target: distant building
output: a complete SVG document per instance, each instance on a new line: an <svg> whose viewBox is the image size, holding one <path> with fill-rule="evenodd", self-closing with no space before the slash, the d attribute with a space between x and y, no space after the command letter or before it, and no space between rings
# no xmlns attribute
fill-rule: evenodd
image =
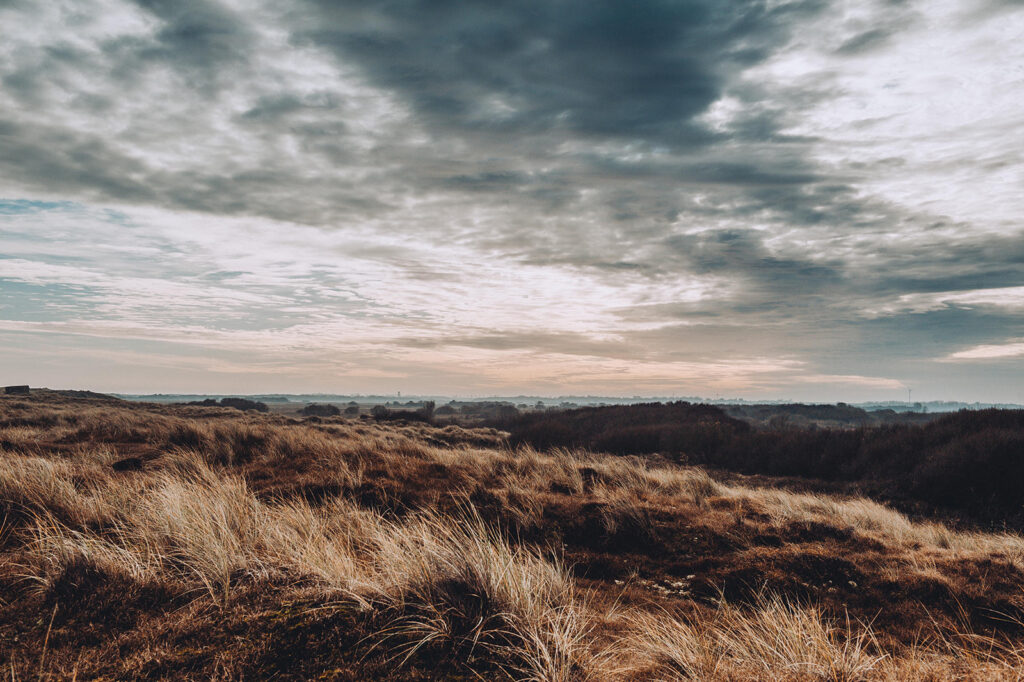
<svg viewBox="0 0 1024 682"><path fill-rule="evenodd" d="M30 393L30 387L27 385L15 385L4 387L4 394L15 394L26 395Z"/></svg>

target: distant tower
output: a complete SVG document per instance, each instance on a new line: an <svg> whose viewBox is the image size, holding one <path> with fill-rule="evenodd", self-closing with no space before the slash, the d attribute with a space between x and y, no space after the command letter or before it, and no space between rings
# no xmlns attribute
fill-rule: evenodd
<svg viewBox="0 0 1024 682"><path fill-rule="evenodd" d="M908 403L910 403L912 402L911 398L912 390L911 388L908 388Z"/></svg>
<svg viewBox="0 0 1024 682"><path fill-rule="evenodd" d="M401 398L401 393L399 390L397 393L397 397L400 398Z"/></svg>

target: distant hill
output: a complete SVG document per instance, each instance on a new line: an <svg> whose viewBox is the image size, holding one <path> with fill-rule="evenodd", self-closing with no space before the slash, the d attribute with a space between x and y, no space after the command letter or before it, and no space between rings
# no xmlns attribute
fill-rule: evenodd
<svg viewBox="0 0 1024 682"><path fill-rule="evenodd" d="M56 389L42 388L31 388L29 396L49 396L76 399L85 399L118 402L123 402L122 398L112 395L86 390Z"/></svg>
<svg viewBox="0 0 1024 682"><path fill-rule="evenodd" d="M750 425L725 413L721 407L679 401L671 403L651 403L623 406L596 407L529 413L522 415L507 426L513 444L527 443L539 448L564 447L589 449L617 454L641 454L661 452L711 453L735 434L751 431Z"/></svg>

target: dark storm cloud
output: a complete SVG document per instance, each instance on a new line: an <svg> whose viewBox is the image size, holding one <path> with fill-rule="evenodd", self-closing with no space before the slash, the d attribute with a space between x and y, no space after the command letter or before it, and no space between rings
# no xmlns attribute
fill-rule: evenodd
<svg viewBox="0 0 1024 682"><path fill-rule="evenodd" d="M785 256L771 251L765 245L766 233L751 230L714 230L691 235L679 235L666 239L660 253L659 269L663 274L680 271L725 276L731 281L746 283L742 300L736 303L714 306L721 316L770 310L773 316L808 306L821 306L818 315L833 316L835 322L853 315L858 310L871 308L872 302L907 295L979 290L1024 286L1024 245L1019 239L987 236L969 236L953 242L947 239L901 246L886 246L873 240L862 252L846 251L840 256L814 249ZM695 313L694 306L684 306L678 310L682 317ZM1002 312L1002 319L1011 320L1009 313ZM1013 324L1020 324L1021 319L1013 316Z"/></svg>
<svg viewBox="0 0 1024 682"><path fill-rule="evenodd" d="M811 283L818 287L827 288L841 281L842 277L836 264L822 264L794 258L781 258L768 251L763 244L763 236L752 230L721 230L690 235L682 235L669 238L665 242L666 249L684 262L684 270L700 273L728 274L734 276L745 276L757 283L752 292L754 296L806 288Z"/></svg>
<svg viewBox="0 0 1024 682"><path fill-rule="evenodd" d="M115 200L138 204L150 204L218 214L260 215L281 220L303 221L303 216L296 212L295 180L286 169L216 168L169 172L153 166L144 159L125 154L104 138L72 130L57 129L28 122L0 121L0 175L31 183L50 193L63 193L98 201ZM312 196L302 203L306 209L319 209L322 216L378 213L386 206L382 201L349 185L319 177L305 186Z"/></svg>
<svg viewBox="0 0 1024 682"><path fill-rule="evenodd" d="M331 93L324 92L312 96L300 97L292 93L287 93L261 97L254 106L244 112L241 116L241 120L279 123L290 115L301 112L321 110L326 111L338 109L337 97ZM337 134L341 129L333 128L329 133Z"/></svg>
<svg viewBox="0 0 1024 682"><path fill-rule="evenodd" d="M887 296L995 289L1024 286L1024 245L1019 238L1010 236L970 235L956 240L938 239L905 248L878 247L872 254L877 261L873 268L863 267L859 270L862 293L871 296Z"/></svg>
<svg viewBox="0 0 1024 682"><path fill-rule="evenodd" d="M360 2L319 2L318 26L300 35L337 52L342 59L356 61L375 82L404 94L422 116L438 127L525 134L551 130L588 135L634 137L675 145L711 141L707 130L693 122L720 94L731 72L762 60L785 40L792 23L822 10L821 2L792 2L769 10L764 2L662 1L632 4L613 1L566 0L477 5L455 2L411 2L372 4Z"/></svg>
<svg viewBox="0 0 1024 682"><path fill-rule="evenodd" d="M229 10L219 3L200 0L135 0L139 7L149 12L163 22L151 42L141 44L113 42L105 46L108 53L117 56L126 52L144 60L160 60L183 72L192 79L192 84L208 87L230 67L244 62L249 58L256 38L249 29L243 15Z"/></svg>
<svg viewBox="0 0 1024 682"><path fill-rule="evenodd" d="M295 38L333 50L341 63L357 66L372 82L400 95L436 139L466 139L481 159L496 156L562 167L579 187L595 189L588 202L607 202L604 217L629 221L637 214L617 208L623 194L632 191L639 201L666 203L661 187L646 186L652 179L698 192L705 183L732 188L729 205L740 201L748 211L778 210L791 219L819 222L826 213L841 221L858 212L854 189L832 183L807 156L812 140L782 132L794 113L832 96L827 82L807 83L784 94L784 106L772 101L756 83L736 83L737 74L768 59L787 45L794 30L821 15L827 3L801 0L770 7L760 0L726 3L699 0L633 4L566 0L473 6L462 3L410 2L395 3L315 2L320 11ZM715 130L702 118L712 104L728 93L741 103L728 130ZM465 182L465 190L505 192L510 184ZM677 216L686 208L680 199L661 213ZM503 170L491 168L487 175L501 175ZM896 33L898 24L884 30Z"/></svg>
<svg viewBox="0 0 1024 682"><path fill-rule="evenodd" d="M511 206L508 211L584 217L590 246L584 246L577 229L560 222L554 235L539 236L553 227L526 220L498 235L487 230L475 237L480 243L510 247L525 261L594 264L625 262L656 272L684 264L694 271L733 273L749 265L775 279L773 290L817 276L836 277L832 269L771 260L734 264L723 256L739 245L702 245L708 260L641 256L647 245L672 238L671 222L731 218L855 229L903 218L860 197L855 187L828 176L807 155L811 141L779 133L792 111L768 100L755 84L734 85L735 75L785 47L794 29L827 9L823 2L800 0L772 7L758 0L730 3L705 0L627 4L568 0L509 4L313 2L314 12L287 15L294 45L317 45L409 105L432 144L410 148L399 141L380 141L369 158L354 151L343 94L328 89L313 95L290 92L285 85L261 94L233 118L268 147L267 161L256 168L211 150L201 166L173 170L160 167L106 138L70 128L56 129L28 120L6 121L7 172L42 186L101 197L219 213L254 214L322 225L342 217L387 215L403 196L445 191L456 214L465 205ZM82 73L105 76L110 87L130 91L132 84L164 65L183 78L178 96L194 99L197 122L222 89L257 78L250 62L261 46L249 19L215 2L138 1L137 5L158 24L150 37L106 40L92 53L57 44L7 77L21 83L23 100L41 100L38 91ZM740 98L741 110L728 130L713 130L701 117L727 90ZM269 152L286 140L328 165L314 171ZM109 105L109 94L80 93L69 106L83 115L96 115ZM811 84L786 94L787 106L803 108L829 95L828 89ZM373 181L358 184L336 177L333 171L364 164L377 164ZM153 145L165 130L141 126L125 131L139 151ZM614 243L631 257L610 260L602 250ZM448 149L462 139L472 145L455 156ZM710 193L711 201L693 202L695 193ZM444 232L443 225L417 228ZM630 226L625 233L609 224Z"/></svg>
<svg viewBox="0 0 1024 682"><path fill-rule="evenodd" d="M135 179L149 171L144 164L119 152L105 140L76 131L30 123L0 120L0 175L43 186L54 192L104 199L112 198L141 203L156 200L156 192L149 184Z"/></svg>
<svg viewBox="0 0 1024 682"><path fill-rule="evenodd" d="M18 69L3 74L4 87L13 94L42 103L39 94L45 90L59 90L66 94L79 94L72 107L87 107L91 103L94 109L103 110L111 98L130 96L130 88L151 73L150 69L157 64L169 67L186 79L181 83L187 88L212 92L218 79L232 77L231 70L245 64L256 39L247 28L243 17L214 2L195 0L176 2L168 0L138 0L137 6L160 24L155 34L145 37L112 37L99 40L88 48L64 40L44 46L34 55L17 54ZM75 78L104 78L109 86L119 86L123 89L102 93L85 93ZM69 28L86 24L94 18L84 6L80 11L70 11L65 17Z"/></svg>
<svg viewBox="0 0 1024 682"><path fill-rule="evenodd" d="M315 45L409 105L429 144L412 147L399 140L379 139L369 157L360 148L344 92L296 93L283 81L252 99L233 119L265 147L265 159L243 159L209 148L201 166L174 169L155 166L141 152L165 144L172 131L213 125L208 116L248 90L266 90L266 75L253 59L264 47L254 25L260 14L241 15L214 1L138 0L138 9L156 23L152 34L99 40L94 51L54 43L4 74L6 90L34 110L62 106L83 118L104 117L119 93L130 93L165 68L176 74L174 100L193 104L193 109L156 123L160 108L124 130L122 140L90 134L71 126L53 132L43 121L8 118L5 159L29 159L18 175L35 186L93 189L86 195L222 213L255 214L315 224L330 224L345 216L385 213L395 204L388 196L447 191L457 212L460 194L494 193L496 204L507 204L509 191L525 211L577 211L581 190L590 190L587 210L595 220L631 221L646 214L643 204L657 204L659 215L677 217L688 210L686 196L666 197L665 186L717 185L730 190L721 201L745 211L781 210L792 220L815 222L827 213L844 219L857 213L852 191L835 192L807 156L808 142L779 133L790 115L749 84L733 88L744 104L730 131L713 130L700 118L727 90L737 74L784 47L794 29L826 9L824 2L799 0L772 7L759 0L725 3L702 0L641 3L558 1L503 4L322 2L280 17L295 46ZM786 95L791 106L805 107L828 93L809 85ZM338 176L350 167L371 165L377 177L356 187ZM303 150L305 161L272 152L285 145ZM82 81L100 82L102 89L81 87ZM310 159L327 164L310 170Z"/></svg>
<svg viewBox="0 0 1024 682"><path fill-rule="evenodd" d="M861 344L866 350L891 359L904 359L908 357L941 357L961 348L984 343L991 339L1005 339L1019 334L1024 325L1024 310L1016 314L999 311L967 309L959 307L947 307L941 309L892 317L885 317L859 322L855 331L862 339ZM903 341L898 346L884 341L893 338L899 338Z"/></svg>
<svg viewBox="0 0 1024 682"><path fill-rule="evenodd" d="M726 3L700 0L632 4L567 0L473 6L460 3L410 2L396 3L314 2L320 11L295 38L333 50L341 63L355 65L373 83L403 97L436 140L467 140L479 159L506 158L560 168L579 189L593 189L588 198L591 208L603 205L602 219L633 221L638 213L621 209L622 195L632 193L639 203L662 203L662 215L678 216L684 209L683 200L666 200L652 180L683 187L706 184L726 186L753 211L782 207L791 214L829 211L827 189L815 189L824 179L807 156L808 141L781 132L792 112L769 104L755 85L734 86L735 75L769 57L786 45L794 28L824 12L827 3L801 0L770 7L760 0ZM467 191L524 189L521 199L552 197L544 177L524 179L516 170L490 168L486 178L509 177L510 183L470 181L481 173L458 173L451 181ZM714 130L700 117L729 90L742 99L742 110L728 131ZM825 87L808 85L787 95L788 107L806 107L828 95ZM555 191L555 208L572 204L573 191ZM780 185L798 188L779 198L769 190ZM414 188L428 180L423 176L408 178Z"/></svg>
<svg viewBox="0 0 1024 682"><path fill-rule="evenodd" d="M448 176L441 183L450 188L471 191L487 191L508 192L530 183L529 175L510 171L483 171L478 173Z"/></svg>
<svg viewBox="0 0 1024 682"><path fill-rule="evenodd" d="M264 46L245 17L216 2L139 0L136 11L154 24L151 33L109 37L101 33L88 48L76 37L75 45L59 35L35 50L23 45L0 68L4 94L19 105L0 109L0 176L45 193L67 194L95 201L114 201L223 214L257 215L318 224L346 215L364 215L384 209L383 198L338 178L330 169L307 177L306 163L278 152L293 139L308 140L329 136L335 144L347 145L347 132L336 94L327 90L318 94L288 92L287 84L263 83L264 72L253 58ZM249 147L237 148L225 123L243 127L251 134ZM94 17L83 7L80 14L67 13L69 35ZM232 113L234 121L223 121L223 113L233 108L232 97L251 102L249 109ZM319 118L287 125L290 114L315 112ZM183 155L173 147L186 141L196 147L192 155ZM121 120L114 135L105 121ZM162 157L170 150L175 158L170 164Z"/></svg>

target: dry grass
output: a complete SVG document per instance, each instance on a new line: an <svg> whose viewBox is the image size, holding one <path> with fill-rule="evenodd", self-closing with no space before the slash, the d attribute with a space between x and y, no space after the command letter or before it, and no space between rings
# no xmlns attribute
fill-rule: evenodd
<svg viewBox="0 0 1024 682"><path fill-rule="evenodd" d="M253 664L272 644L254 644L245 655L224 649L182 658L181 669L163 669L158 662L189 622L229 622L259 594L282 605L301 596L307 603L297 619L325 610L347 614L346 627L358 634L349 648L316 648L309 661L292 661L350 679L463 671L489 679L552 680L814 680L1013 679L1021 677L1020 623L995 631L977 629L978 612L1019 599L1024 541L1016 535L955 532L936 523L917 523L875 502L722 485L698 470L572 451L542 452L494 447L494 432L328 420L304 422L228 411L0 400L0 514L0 635L20 633L20 643L0 656L13 678L35 675L44 668L90 676L260 677L267 672ZM855 615L837 607L836 587L800 578L822 601L787 591L785 580L737 601L724 593L735 564L771 583L773 566L784 559L824 561L843 551L839 541L864 549L855 566L882 587L925 576L965 597L973 594L965 576L996 559L1005 563L998 587L1009 601L982 602L950 617L930 613L915 641L880 628L873 615L891 606L851 582L845 594L863 601ZM129 606L94 604L80 586L72 591L84 613L58 617L52 634L35 623L60 607L55 596L82 571L100 584L121 584L144 605L122 630L94 636L95 622ZM611 565L632 556L635 578L588 577L587 566ZM801 524L817 524L838 534L796 541ZM281 633L268 625L266 637L312 637L307 624ZM143 653L125 656L119 638L140 638ZM686 556L706 574L676 577ZM775 550L757 540L772 534L783 544ZM139 461L127 469L112 466L128 456Z"/></svg>
<svg viewBox="0 0 1024 682"><path fill-rule="evenodd" d="M883 668L886 655L868 652L875 649L870 628L834 624L815 607L801 607L777 595L763 596L749 611L723 603L711 618L695 623L665 615L641 615L634 621L630 645L661 679L712 679L731 675L748 679L798 679L846 681L868 679Z"/></svg>

